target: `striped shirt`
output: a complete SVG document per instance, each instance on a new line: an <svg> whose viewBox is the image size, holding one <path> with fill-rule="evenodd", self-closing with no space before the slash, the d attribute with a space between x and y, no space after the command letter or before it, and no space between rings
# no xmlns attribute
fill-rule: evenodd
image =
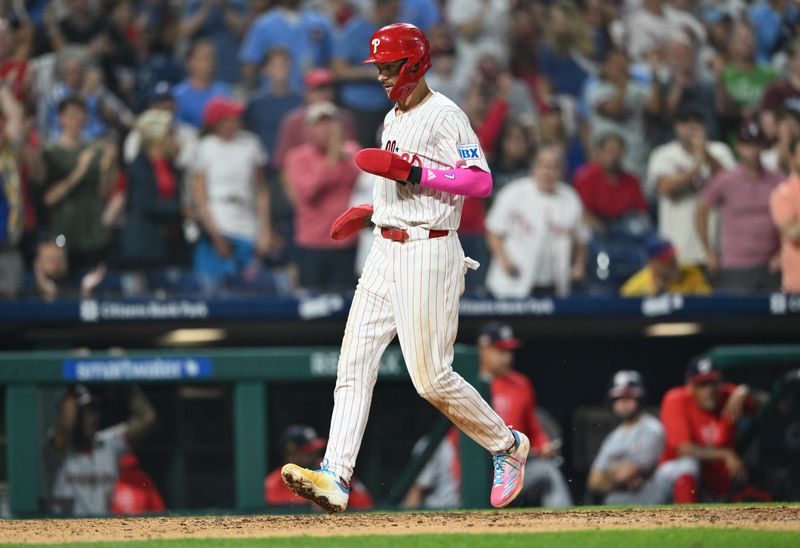
<svg viewBox="0 0 800 548"><path fill-rule="evenodd" d="M466 115L454 102L438 92L434 92L427 99L409 111L397 114L393 108L385 118L381 141L382 148L396 153L416 166L440 169L476 166L485 171L490 171L484 154ZM373 198L374 212L372 220L377 226L407 229L413 227L443 230L458 230L465 197L416 185L399 183L379 176L374 183Z"/></svg>

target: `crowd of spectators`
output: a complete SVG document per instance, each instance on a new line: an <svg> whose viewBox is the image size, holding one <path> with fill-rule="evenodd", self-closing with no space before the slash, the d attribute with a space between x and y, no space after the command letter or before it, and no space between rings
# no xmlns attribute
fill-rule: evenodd
<svg viewBox="0 0 800 548"><path fill-rule="evenodd" d="M800 6L791 0L384 0L188 0L181 2L114 0L33 0L2 3L0 18L0 296L54 298L105 292L133 296L157 292L336 291L352 289L368 237L333 243L325 234L332 218L370 188L353 164L355 150L374 145L389 102L372 69L361 64L372 32L390 22L412 22L428 34L432 50L431 87L457 101L470 119L494 173L494 192L488 200L467 198L459 232L467 254L485 264L467 277L467 289L500 297L618 291L627 279L664 258L664 244L672 247L668 278L690 271L696 292L800 291ZM683 290L673 279L646 284L650 293Z"/></svg>

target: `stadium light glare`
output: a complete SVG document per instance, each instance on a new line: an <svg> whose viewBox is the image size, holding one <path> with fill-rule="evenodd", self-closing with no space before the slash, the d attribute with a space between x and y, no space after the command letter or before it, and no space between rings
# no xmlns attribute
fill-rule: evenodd
<svg viewBox="0 0 800 548"><path fill-rule="evenodd" d="M674 323L657 323L645 327L645 336L652 337L664 337L687 336L696 335L702 331L702 327L699 323L693 322L678 322Z"/></svg>
<svg viewBox="0 0 800 548"><path fill-rule="evenodd" d="M158 341L160 345L190 345L220 341L228 337L225 329L211 328L185 328L171 331L160 337Z"/></svg>

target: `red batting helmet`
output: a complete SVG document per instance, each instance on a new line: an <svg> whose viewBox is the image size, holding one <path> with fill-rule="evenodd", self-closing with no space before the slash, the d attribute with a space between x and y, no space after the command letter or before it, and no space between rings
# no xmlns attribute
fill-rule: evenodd
<svg viewBox="0 0 800 548"><path fill-rule="evenodd" d="M373 34L370 41L370 56L362 62L363 64L374 63L387 63L403 59L407 60L401 68L397 81L390 92L389 98L395 101L405 99L413 90L417 83L431 66L430 57L430 44L424 33L414 25L403 23L385 26Z"/></svg>

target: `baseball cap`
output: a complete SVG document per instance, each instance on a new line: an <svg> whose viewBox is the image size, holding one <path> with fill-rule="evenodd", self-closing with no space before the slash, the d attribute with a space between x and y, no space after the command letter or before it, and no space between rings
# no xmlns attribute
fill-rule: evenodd
<svg viewBox="0 0 800 548"><path fill-rule="evenodd" d="M698 105L694 103L688 103L681 106L676 113L674 118L676 122L686 122L693 121L702 123L704 119L703 109Z"/></svg>
<svg viewBox="0 0 800 548"><path fill-rule="evenodd" d="M245 105L243 103L229 99L223 96L218 96L211 99L207 104L204 110L203 117L204 124L208 126L214 126L222 120L229 117L237 117L241 116L245 109Z"/></svg>
<svg viewBox="0 0 800 548"><path fill-rule="evenodd" d="M330 70L322 68L316 68L308 71L305 76L304 83L307 88L316 88L324 86L331 85L335 82L335 76Z"/></svg>
<svg viewBox="0 0 800 548"><path fill-rule="evenodd" d="M671 260L676 256L676 251L673 244L668 240L658 235L654 235L645 240L645 249L647 254L650 259L665 262Z"/></svg>
<svg viewBox="0 0 800 548"><path fill-rule="evenodd" d="M158 81L150 91L149 98L149 103L151 104L165 100L174 100L172 93L172 85L167 81Z"/></svg>
<svg viewBox="0 0 800 548"><path fill-rule="evenodd" d="M313 427L306 425L292 425L285 430L281 437L281 444L285 452L290 453L294 453L299 452L303 453L317 451L327 446L325 440L319 437L316 431Z"/></svg>
<svg viewBox="0 0 800 548"><path fill-rule="evenodd" d="M742 124L736 135L738 141L742 143L766 144L767 140L766 136L761 129L758 123L751 121Z"/></svg>
<svg viewBox="0 0 800 548"><path fill-rule="evenodd" d="M325 117L334 117L338 112L337 107L332 103L325 101L314 103L307 107L306 114L306 122L312 124Z"/></svg>
<svg viewBox="0 0 800 548"><path fill-rule="evenodd" d="M699 383L711 381L719 381L721 378L721 374L709 357L705 355L694 357L690 362L686 370L686 378L687 382L695 383Z"/></svg>
<svg viewBox="0 0 800 548"><path fill-rule="evenodd" d="M645 397L645 389L643 380L639 372L634 370L620 370L613 376L609 387L608 396L610 400L621 398L631 398L640 399Z"/></svg>
<svg viewBox="0 0 800 548"><path fill-rule="evenodd" d="M478 341L480 346L490 345L503 350L511 350L519 348L522 343L519 339L515 338L512 328L508 325L500 322L490 322L483 327L479 336Z"/></svg>

